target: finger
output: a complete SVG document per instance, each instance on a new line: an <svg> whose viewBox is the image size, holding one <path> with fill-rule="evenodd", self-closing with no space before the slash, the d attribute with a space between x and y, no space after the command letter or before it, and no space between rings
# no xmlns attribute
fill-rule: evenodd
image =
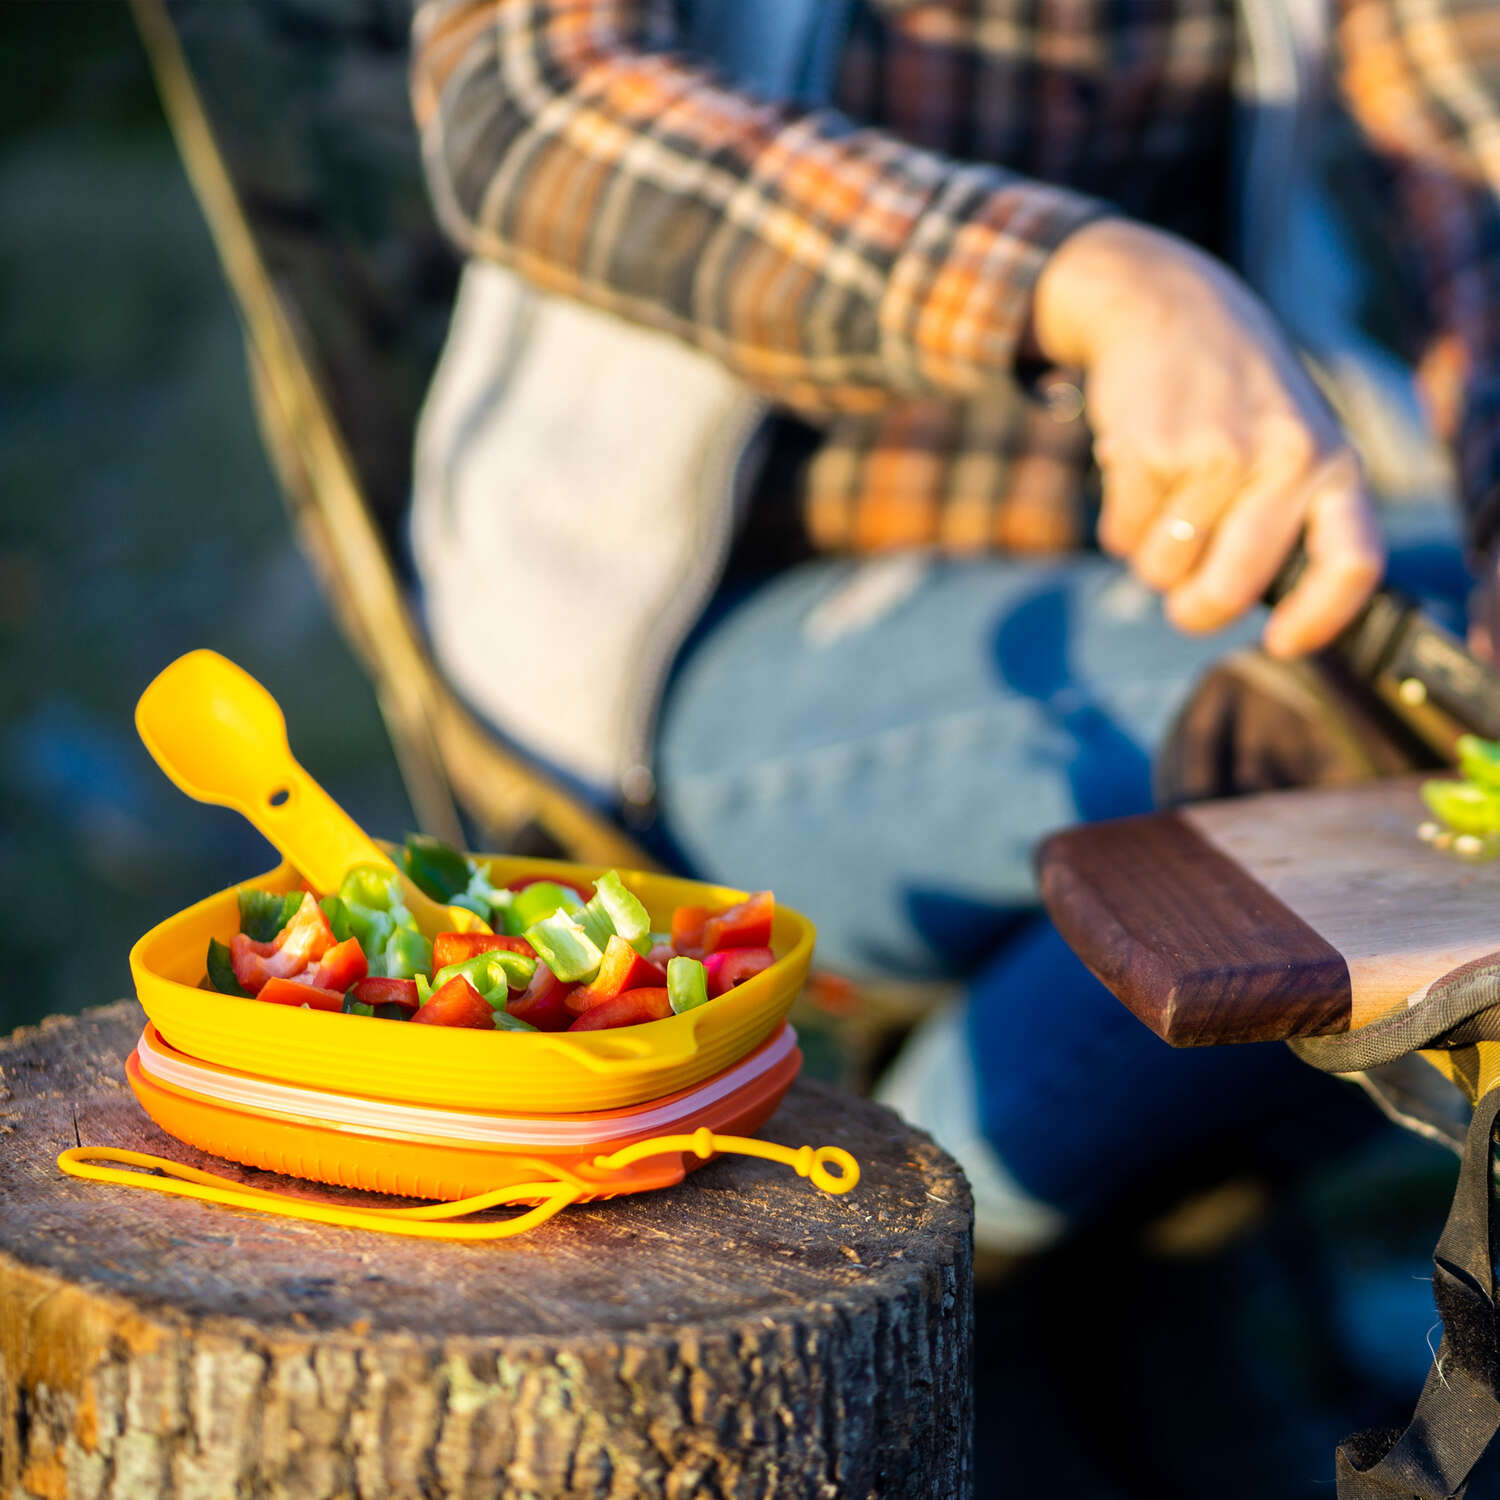
<svg viewBox="0 0 1500 1500"><path fill-rule="evenodd" d="M1159 507L1164 487L1159 473L1135 453L1100 454L1102 486L1102 502L1098 533L1099 544L1103 550L1118 557L1126 557L1131 554Z"/></svg>
<svg viewBox="0 0 1500 1500"><path fill-rule="evenodd" d="M1190 634L1208 633L1223 628L1257 601L1272 581L1301 532L1308 502L1303 472L1289 463L1263 464L1221 518L1198 569L1166 594L1166 614L1176 627Z"/></svg>
<svg viewBox="0 0 1500 1500"><path fill-rule="evenodd" d="M1135 576L1150 587L1165 592L1186 579L1198 565L1209 544L1214 529L1245 484L1244 466L1237 456L1224 456L1205 466L1168 492L1158 511L1145 530L1141 541L1129 556Z"/></svg>
<svg viewBox="0 0 1500 1500"><path fill-rule="evenodd" d="M1365 604L1382 577L1385 560L1384 542L1353 455L1320 472L1311 490L1306 523L1307 566L1294 589L1273 611L1263 637L1266 650L1274 656L1289 657L1316 650L1332 641Z"/></svg>
<svg viewBox="0 0 1500 1500"><path fill-rule="evenodd" d="M1470 624L1467 633L1467 645L1471 653L1479 659L1493 665L1497 664L1494 652L1493 636L1490 627L1481 621L1475 621Z"/></svg>

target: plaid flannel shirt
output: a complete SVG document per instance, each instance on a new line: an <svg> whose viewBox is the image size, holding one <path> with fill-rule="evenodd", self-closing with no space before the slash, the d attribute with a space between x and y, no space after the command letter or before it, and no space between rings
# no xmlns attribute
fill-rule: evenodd
<svg viewBox="0 0 1500 1500"><path fill-rule="evenodd" d="M1087 534L1088 435L1080 419L1058 420L1016 382L1033 284L1053 247L1099 212L1123 211L1223 251L1237 31L1233 0L1093 0L1036 6L1027 0L863 0L842 60L835 109L807 111L739 92L676 50L668 0L417 0L412 91L430 180L443 221L467 251L511 265L542 286L678 335L713 355L773 400L820 424L825 436L806 476L805 515L812 542L828 550L913 546L1046 552L1079 544ZM1475 541L1487 541L1500 523L1500 11L1484 0L1338 0L1340 75L1349 109L1394 175L1403 209L1401 243L1424 279L1443 368L1461 376L1452 430Z"/></svg>

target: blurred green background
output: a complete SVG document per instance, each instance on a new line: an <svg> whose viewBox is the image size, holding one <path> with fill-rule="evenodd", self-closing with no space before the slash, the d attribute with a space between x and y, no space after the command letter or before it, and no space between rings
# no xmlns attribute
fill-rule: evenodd
<svg viewBox="0 0 1500 1500"><path fill-rule="evenodd" d="M280 698L298 757L373 831L400 834L411 816L370 689L340 638L292 537L253 423L238 326L205 229L179 165L121 0L5 0L6 89L0 91L0 497L0 940L6 964L0 1031L128 993L127 949L149 925L204 894L269 866L272 851L234 814L188 802L155 768L133 732L132 705L153 674L183 650L210 645L242 663ZM977 1346L979 1495L1053 1493L1074 1500L1292 1500L1332 1494L1331 1445L1353 1426L1401 1419L1428 1365L1429 1255L1453 1180L1452 1158L1392 1130L1358 1158L1308 1180L1233 1234L1200 1236L1193 1248L1093 1237L1016 1273L981 1295ZM205 0L199 18L234 20L237 0Z"/></svg>
<svg viewBox="0 0 1500 1500"><path fill-rule="evenodd" d="M140 745L131 718L138 692L175 655L200 645L220 650L261 678L284 706L297 755L371 830L400 835L411 816L370 688L338 635L291 533L254 425L238 325L201 217L181 170L125 6L118 0L11 0L3 6L7 87L0 91L0 497L0 943L6 959L0 1030L128 994L127 949L147 927L194 899L275 863L271 850L236 814L191 802L167 782Z"/></svg>

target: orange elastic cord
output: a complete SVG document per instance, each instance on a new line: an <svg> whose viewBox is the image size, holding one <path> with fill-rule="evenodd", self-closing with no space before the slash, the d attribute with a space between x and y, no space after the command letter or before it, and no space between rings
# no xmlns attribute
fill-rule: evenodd
<svg viewBox="0 0 1500 1500"><path fill-rule="evenodd" d="M76 1147L60 1153L56 1164L66 1175L297 1219L423 1238L473 1242L509 1238L538 1226L583 1196L587 1189L579 1181L540 1181L524 1183L455 1201L396 1208L357 1208L325 1203L239 1183L162 1157L108 1147ZM703 1127L691 1134L657 1137L594 1159L595 1168L614 1172L653 1155L692 1152L704 1160L718 1153L750 1156L786 1164L824 1191L842 1195L859 1182L859 1165L842 1147L792 1148L745 1137L721 1136ZM542 1199L526 1212L506 1221L477 1224L441 1223L500 1205ZM96 1165L103 1162L121 1164L115 1167Z"/></svg>

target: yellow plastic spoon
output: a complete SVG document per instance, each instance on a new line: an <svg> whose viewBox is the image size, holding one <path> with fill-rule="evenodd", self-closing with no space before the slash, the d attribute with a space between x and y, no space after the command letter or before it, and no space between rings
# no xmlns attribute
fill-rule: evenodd
<svg viewBox="0 0 1500 1500"><path fill-rule="evenodd" d="M210 650L195 650L175 660L152 681L138 701L134 720L144 744L167 776L190 798L239 810L319 892L335 892L351 866L374 863L399 877L406 905L428 937L442 931L491 931L481 917L465 908L444 905L427 897L291 755L282 711L266 688L236 664Z"/></svg>

